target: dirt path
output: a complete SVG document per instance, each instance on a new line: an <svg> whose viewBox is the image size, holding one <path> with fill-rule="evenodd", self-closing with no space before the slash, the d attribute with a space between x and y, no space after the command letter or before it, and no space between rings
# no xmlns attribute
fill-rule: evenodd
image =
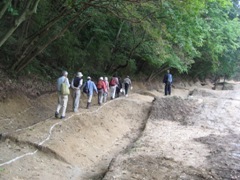
<svg viewBox="0 0 240 180"><path fill-rule="evenodd" d="M45 95L35 100L30 100L24 97L18 97L13 100L0 104L1 139L0 144L0 179L110 179L122 179L126 180L135 179L224 179L240 179L240 168L239 164L240 156L239 136L240 126L239 118L240 100L240 84L236 84L234 91L214 91L207 88L203 89L177 88L173 90L173 97L163 97L161 91L137 91L127 98L123 97L108 102L102 106L93 105L90 110L81 108L79 113L71 113L71 103L68 107L68 117L63 121L54 119L53 114L56 104L56 94ZM84 97L80 107L85 107L86 96ZM190 90L193 92L188 96Z"/></svg>

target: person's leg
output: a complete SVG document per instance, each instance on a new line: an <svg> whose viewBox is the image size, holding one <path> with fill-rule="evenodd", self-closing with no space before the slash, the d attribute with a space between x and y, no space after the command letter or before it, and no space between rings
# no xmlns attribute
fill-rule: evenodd
<svg viewBox="0 0 240 180"><path fill-rule="evenodd" d="M87 108L86 106L87 110L90 106L92 98L92 95L88 95Z"/></svg>
<svg viewBox="0 0 240 180"><path fill-rule="evenodd" d="M99 94L99 104L100 106L103 102L103 90L102 88L99 92L100 96Z"/></svg>
<svg viewBox="0 0 240 180"><path fill-rule="evenodd" d="M170 96L171 94L171 83L168 83L168 92Z"/></svg>
<svg viewBox="0 0 240 180"><path fill-rule="evenodd" d="M110 89L111 100L112 99L114 99L115 95L115 86L111 86Z"/></svg>
<svg viewBox="0 0 240 180"><path fill-rule="evenodd" d="M80 95L80 90L75 90L75 94L74 107L74 112L77 112L79 107Z"/></svg>
<svg viewBox="0 0 240 180"><path fill-rule="evenodd" d="M73 102L72 103L72 108L74 112L75 109L75 104L76 96L76 92L77 91L73 90L72 95Z"/></svg>
<svg viewBox="0 0 240 180"><path fill-rule="evenodd" d="M168 85L169 84L165 83L165 97L168 93Z"/></svg>
<svg viewBox="0 0 240 180"><path fill-rule="evenodd" d="M113 89L112 97L114 100L115 97L117 85L113 86L112 85Z"/></svg>
<svg viewBox="0 0 240 180"><path fill-rule="evenodd" d="M129 85L128 83L125 83L125 95L127 96L128 95L128 91Z"/></svg>
<svg viewBox="0 0 240 180"><path fill-rule="evenodd" d="M67 107L68 99L68 95L63 95L65 96L62 96L63 103L62 104L62 116L60 117L64 118L65 116L66 111Z"/></svg>
<svg viewBox="0 0 240 180"><path fill-rule="evenodd" d="M103 102L105 103L107 101L108 93L106 92L104 92L103 97Z"/></svg>
<svg viewBox="0 0 240 180"><path fill-rule="evenodd" d="M60 112L60 110L62 106L62 97L60 93L58 95L58 103L57 108L55 114L55 116L57 119Z"/></svg>
<svg viewBox="0 0 240 180"><path fill-rule="evenodd" d="M120 96L120 89L117 85L116 88L115 96L116 98Z"/></svg>
<svg viewBox="0 0 240 180"><path fill-rule="evenodd" d="M98 104L100 105L101 92L101 90L98 90Z"/></svg>

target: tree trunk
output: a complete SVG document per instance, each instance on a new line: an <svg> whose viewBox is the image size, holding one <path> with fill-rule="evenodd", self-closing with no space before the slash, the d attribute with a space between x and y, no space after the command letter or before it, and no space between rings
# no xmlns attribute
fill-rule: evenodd
<svg viewBox="0 0 240 180"><path fill-rule="evenodd" d="M18 63L14 64L15 66L12 67L12 70L17 73L24 69L31 61L47 47L54 41L63 35L73 23L77 20L78 16L75 16L60 32L51 38L45 43L42 45L40 45L38 44L31 48L31 51L26 54L27 55L20 59L19 59ZM86 19L83 23L84 25L86 24L85 21L87 21Z"/></svg>
<svg viewBox="0 0 240 180"><path fill-rule="evenodd" d="M168 69L168 67L163 67L165 66L162 67L151 73L149 77L147 79L148 82L152 81L154 79L160 74Z"/></svg>
<svg viewBox="0 0 240 180"><path fill-rule="evenodd" d="M0 12L0 20L2 18L7 9L11 3L11 0L7 0L4 5ZM4 3L3 1L2 3Z"/></svg>
<svg viewBox="0 0 240 180"><path fill-rule="evenodd" d="M52 20L42 29L36 34L32 37L30 37L31 41L28 43L24 43L28 45L24 48L24 51L22 51L20 56L16 62L11 66L11 70L12 70L17 73L21 71L23 69L40 53L49 45L54 41L63 35L67 30L79 17L89 6L92 6L89 4L85 4L84 5L74 16L63 28L61 31L53 36L49 32L51 27L63 17L64 17L70 14L70 10L64 11L63 11L61 15L57 17ZM48 41L44 42L41 40L44 40L47 39L47 40ZM89 3L92 1L94 0L89 0Z"/></svg>
<svg viewBox="0 0 240 180"><path fill-rule="evenodd" d="M12 27L9 28L9 29L4 36L0 38L0 47L4 44L13 33L21 24L23 22L29 17L33 14L36 13L37 7L40 1L41 0L35 0L35 1L31 9L30 10L31 5L31 1L28 1L28 3L25 8L23 12L15 21Z"/></svg>

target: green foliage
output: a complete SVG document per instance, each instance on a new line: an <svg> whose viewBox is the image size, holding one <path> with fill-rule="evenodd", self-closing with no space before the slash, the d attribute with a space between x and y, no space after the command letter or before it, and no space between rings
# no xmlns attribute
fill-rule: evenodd
<svg viewBox="0 0 240 180"><path fill-rule="evenodd" d="M147 1L114 1L60 0L58 1L41 1L39 5L37 13L30 18L22 25L18 28L1 50L5 57L9 57L8 63L18 61L16 57L20 57L24 55L24 45L31 43L36 45L36 49L49 42L51 38L66 28L63 35L59 36L56 40L52 42L40 53L33 58L33 62L29 62L26 71L43 74L46 74L49 68L59 71L65 69L72 73L77 71L81 71L85 74L97 77L101 75L111 75L116 72L120 75L131 75L135 73L141 74L152 75L153 72L158 73L165 68L171 67L181 73L189 73L195 76L199 76L203 77L209 74L214 74L220 76L226 76L230 77L237 70L239 59L238 52L240 44L239 41L240 34L239 15L239 8L237 8L237 1L223 0L210 0L206 1L198 0L174 1L176 0L160 1L153 0ZM0 34L5 32L9 26L8 18L21 12L23 5L21 0L20 6L13 7L12 5L8 7L9 14L3 19ZM40 36L43 32L47 35L42 38L36 38L31 42L32 38ZM57 20L50 28L43 29L48 25ZM69 12L62 16L63 12ZM70 22L71 26L67 27Z"/></svg>

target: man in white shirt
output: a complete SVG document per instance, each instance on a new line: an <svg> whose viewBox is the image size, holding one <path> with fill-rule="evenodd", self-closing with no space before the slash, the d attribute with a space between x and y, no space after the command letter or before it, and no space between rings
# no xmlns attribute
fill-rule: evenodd
<svg viewBox="0 0 240 180"><path fill-rule="evenodd" d="M60 110L62 110L61 114L60 119L64 119L65 117L66 110L68 101L68 95L65 95L61 94L61 87L62 83L66 83L69 89L70 86L69 81L67 77L68 76L68 72L67 71L63 71L62 74L62 76L57 79L57 84L58 98L58 102L57 109L55 113L55 117L58 118L60 113Z"/></svg>

